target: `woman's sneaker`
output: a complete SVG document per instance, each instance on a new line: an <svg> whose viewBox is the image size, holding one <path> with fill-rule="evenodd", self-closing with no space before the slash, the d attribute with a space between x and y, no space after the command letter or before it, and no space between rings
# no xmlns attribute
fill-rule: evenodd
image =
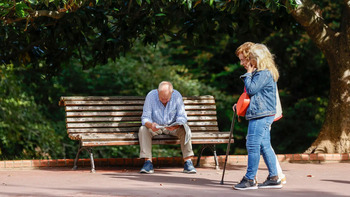
<svg viewBox="0 0 350 197"><path fill-rule="evenodd" d="M233 189L240 190L245 190L258 189L258 188L257 184L255 180L251 180L247 178L244 176L241 181L241 182L233 186Z"/></svg>
<svg viewBox="0 0 350 197"><path fill-rule="evenodd" d="M278 189L282 188L282 186L281 182L278 178L278 176L275 176L271 177L267 177L267 178L264 183L258 185L259 190L261 187L261 189L268 188L273 188Z"/></svg>
<svg viewBox="0 0 350 197"><path fill-rule="evenodd" d="M279 181L281 181L281 182L284 186L287 182L285 174L281 174L280 176L279 174Z"/></svg>

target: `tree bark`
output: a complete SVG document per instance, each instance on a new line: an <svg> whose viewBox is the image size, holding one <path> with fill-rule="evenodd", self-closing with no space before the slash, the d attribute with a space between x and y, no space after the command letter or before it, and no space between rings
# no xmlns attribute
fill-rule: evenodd
<svg viewBox="0 0 350 197"><path fill-rule="evenodd" d="M324 123L316 140L305 153L350 153L350 0L344 0L344 7L341 24L341 29L337 32L329 28L322 18L321 11L318 6L314 4L311 0L304 0L303 3L291 12L292 16L304 27L307 33L314 42L321 50L324 54L328 62L330 73L330 92L327 110Z"/></svg>

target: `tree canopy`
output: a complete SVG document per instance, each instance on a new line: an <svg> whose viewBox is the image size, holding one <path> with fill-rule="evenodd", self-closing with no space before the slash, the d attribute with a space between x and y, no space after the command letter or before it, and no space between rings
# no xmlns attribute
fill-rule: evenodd
<svg viewBox="0 0 350 197"><path fill-rule="evenodd" d="M199 43L215 44L215 37L227 35L232 36L237 33L246 31L245 27L239 23L248 23L254 25L249 19L248 14L241 11L251 8L256 10L268 8L275 9L281 6L277 1L246 1L165 1L144 1L140 0L132 1L99 1L77 0L31 0L27 1L1 1L1 19L2 27L0 31L1 37L1 60L6 63L13 62L38 64L41 60L45 61L44 68L51 70L58 69L61 63L68 61L72 56L80 59L85 69L100 64L106 64L109 58L114 59L129 50L136 39L141 37L145 44L156 45L159 40L165 38L173 40L178 40L195 45Z"/></svg>

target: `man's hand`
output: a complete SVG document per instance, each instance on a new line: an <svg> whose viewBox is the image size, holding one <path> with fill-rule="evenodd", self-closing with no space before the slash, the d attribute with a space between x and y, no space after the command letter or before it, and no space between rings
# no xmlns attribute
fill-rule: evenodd
<svg viewBox="0 0 350 197"><path fill-rule="evenodd" d="M147 122L146 121L145 126L150 129L154 132L158 131L159 129L155 127L159 124L155 123Z"/></svg>
<svg viewBox="0 0 350 197"><path fill-rule="evenodd" d="M172 131L177 129L181 126L180 125L176 125L171 127L166 127L167 130Z"/></svg>
<svg viewBox="0 0 350 197"><path fill-rule="evenodd" d="M156 127L158 124L154 122L153 122L151 126L152 131L154 132L160 130L157 128Z"/></svg>

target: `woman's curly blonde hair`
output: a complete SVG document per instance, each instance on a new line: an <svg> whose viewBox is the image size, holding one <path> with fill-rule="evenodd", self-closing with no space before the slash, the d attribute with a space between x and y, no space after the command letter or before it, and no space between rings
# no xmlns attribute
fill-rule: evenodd
<svg viewBox="0 0 350 197"><path fill-rule="evenodd" d="M238 57L240 53L242 53L245 59L246 58L248 61L250 50L250 48L256 43L250 42L246 42L244 43L237 48L235 52L236 56Z"/></svg>
<svg viewBox="0 0 350 197"><path fill-rule="evenodd" d="M257 68L258 71L268 69L271 73L275 82L277 82L279 77L279 73L276 65L274 59L273 55L272 55L267 47L263 44L254 44L254 45L250 47L249 57L248 60L253 63L256 64Z"/></svg>

